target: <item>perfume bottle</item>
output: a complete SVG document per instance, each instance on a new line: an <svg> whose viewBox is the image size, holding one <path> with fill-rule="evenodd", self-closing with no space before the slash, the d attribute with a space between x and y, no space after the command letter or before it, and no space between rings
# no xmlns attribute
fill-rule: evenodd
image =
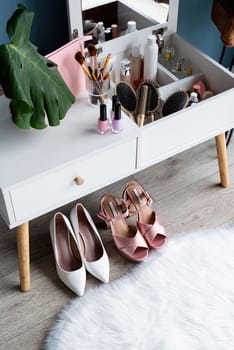
<svg viewBox="0 0 234 350"><path fill-rule="evenodd" d="M130 65L130 60L126 58L125 57L122 61L121 59L120 66L120 79L121 81L125 81L129 83L130 83L130 72L131 74Z"/></svg>
<svg viewBox="0 0 234 350"><path fill-rule="evenodd" d="M106 104L100 104L100 115L98 121L98 126L97 130L99 134L105 134L109 129L109 122L107 118L107 115Z"/></svg>
<svg viewBox="0 0 234 350"><path fill-rule="evenodd" d="M112 132L115 133L120 133L122 131L123 127L123 120L121 114L121 105L119 102L115 104L114 117L112 121Z"/></svg>

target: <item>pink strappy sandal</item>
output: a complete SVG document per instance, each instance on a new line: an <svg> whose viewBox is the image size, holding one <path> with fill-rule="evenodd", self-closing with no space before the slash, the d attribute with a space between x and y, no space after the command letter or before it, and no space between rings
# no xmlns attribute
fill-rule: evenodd
<svg viewBox="0 0 234 350"><path fill-rule="evenodd" d="M162 247L165 243L167 238L164 227L160 224L156 212L152 210L151 206L152 204L152 200L148 193L147 193L137 181L131 181L127 183L123 192L123 198L126 202L128 206L129 212L129 216L137 214L138 216L137 226L139 230L149 246L154 249Z"/></svg>
<svg viewBox="0 0 234 350"><path fill-rule="evenodd" d="M148 256L148 248L147 244L139 231L135 226L126 224L125 218L129 215L127 206L124 200L113 195L108 194L101 197L100 209L98 215L99 218L105 221L106 225L111 228L113 240L116 247L123 256L130 260L135 262L139 262L145 260Z"/></svg>

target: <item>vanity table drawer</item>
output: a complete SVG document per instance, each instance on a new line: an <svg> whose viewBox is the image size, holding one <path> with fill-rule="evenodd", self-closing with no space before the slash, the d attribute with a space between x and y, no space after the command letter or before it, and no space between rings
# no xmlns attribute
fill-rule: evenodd
<svg viewBox="0 0 234 350"><path fill-rule="evenodd" d="M136 139L135 139L105 150L100 154L96 154L89 157L78 160L62 168L38 176L11 189L11 199L16 221L29 220L74 200L89 193L107 185L134 172L136 161ZM76 184L75 180L78 176L80 180L80 185Z"/></svg>
<svg viewBox="0 0 234 350"><path fill-rule="evenodd" d="M234 88L219 95L201 102L195 106L185 109L163 118L151 124L146 125L141 129L141 133L139 145L138 165L140 168L144 168L150 165L174 155L207 140L221 133L234 127L233 104Z"/></svg>

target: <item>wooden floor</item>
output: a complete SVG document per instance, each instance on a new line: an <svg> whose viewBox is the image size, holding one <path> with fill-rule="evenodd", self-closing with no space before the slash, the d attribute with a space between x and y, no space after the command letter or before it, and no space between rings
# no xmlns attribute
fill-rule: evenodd
<svg viewBox="0 0 234 350"><path fill-rule="evenodd" d="M54 260L50 243L48 224L53 213L49 213L31 222L30 226L31 232L31 279L32 287L30 292L20 293L19 288L15 230L9 230L1 219L0 222L0 349L14 350L19 349L32 350L41 348L48 330L53 323L57 314L64 304L74 297L73 293L68 290L58 279L56 275ZM227 190L220 187L215 145L214 139L205 143L137 174L133 178L139 181L150 194L154 200L153 206L157 211L169 235L200 228L216 227L234 224L234 140L228 147L230 178L230 186ZM111 261L111 280L116 279L130 268L133 264L128 262L117 253L113 245L109 231L103 231L98 222L97 223ZM124 184L128 179L123 180L79 200L84 204L96 221L96 214L98 209L100 196L106 192L110 192L117 195L121 195ZM87 288L91 288L100 282L88 275ZM59 209L68 215L73 203L67 206Z"/></svg>

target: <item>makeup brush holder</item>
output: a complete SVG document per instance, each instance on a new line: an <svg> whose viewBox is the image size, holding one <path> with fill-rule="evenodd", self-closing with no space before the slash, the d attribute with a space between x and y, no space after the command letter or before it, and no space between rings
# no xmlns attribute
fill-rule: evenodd
<svg viewBox="0 0 234 350"><path fill-rule="evenodd" d="M88 92L88 96L89 104L95 107L95 106L99 106L102 103L107 103L108 95L109 97L110 85L110 78L107 78L107 79L100 81L102 80L97 80L97 81L89 79L86 80L86 87Z"/></svg>

